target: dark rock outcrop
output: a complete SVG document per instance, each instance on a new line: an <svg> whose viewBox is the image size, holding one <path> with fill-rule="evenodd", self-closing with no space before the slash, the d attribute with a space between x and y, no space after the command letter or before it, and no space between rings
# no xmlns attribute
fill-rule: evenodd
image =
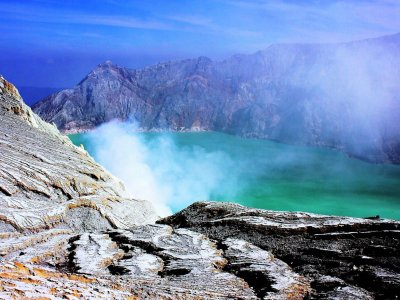
<svg viewBox="0 0 400 300"><path fill-rule="evenodd" d="M55 123L61 131L72 132L90 129L113 119L136 121L144 130L215 130L243 136L270 139L287 143L336 148L358 158L373 162L383 162L400 163L400 105L398 80L400 76L400 34L392 36L343 44L292 44L273 45L264 50L251 55L237 55L218 63L205 57L164 63L137 70L128 69L105 62L91 72L76 86L50 96L34 106L34 111L47 121Z"/></svg>
<svg viewBox="0 0 400 300"><path fill-rule="evenodd" d="M231 255L229 248L232 239L245 241L253 245L247 247L258 247L273 254L279 260L286 263L297 273L310 281L312 290L309 297L317 299L397 299L400 295L400 222L388 220L377 220L327 216L305 213L280 212L246 208L236 204L208 202L199 202L170 217L158 221L158 223L167 224L176 228L184 228L199 232L218 242L225 251L226 257L234 262L233 270L241 265L246 266L235 272L239 275L251 267L242 254L239 264L236 257ZM253 272L249 284L259 285L257 281L263 273L257 276ZM267 281L280 282L268 275L264 279L263 289ZM257 272L262 272L263 268L259 266ZM256 253L260 250L251 250L250 253Z"/></svg>

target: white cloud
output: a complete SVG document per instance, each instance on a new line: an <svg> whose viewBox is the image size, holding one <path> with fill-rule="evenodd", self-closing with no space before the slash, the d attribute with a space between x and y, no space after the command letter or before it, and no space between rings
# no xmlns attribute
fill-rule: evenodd
<svg viewBox="0 0 400 300"><path fill-rule="evenodd" d="M128 16L120 15L112 15L90 14L73 11L62 11L41 7L34 6L28 7L27 5L15 4L9 4L3 5L0 6L0 13L2 13L4 17L15 20L26 21L41 23L58 23L71 24L94 25L115 27L160 30L172 30L174 29L170 24L156 20L144 20Z"/></svg>
<svg viewBox="0 0 400 300"><path fill-rule="evenodd" d="M400 2L395 0L373 1L306 1L299 3L284 1L268 1L264 0L258 1L226 0L220 2L244 11L243 14L252 13L264 14L273 18L281 27L282 31L286 31L286 35L282 35L281 41L328 42L336 42L367 38L382 35L399 32L400 30Z"/></svg>

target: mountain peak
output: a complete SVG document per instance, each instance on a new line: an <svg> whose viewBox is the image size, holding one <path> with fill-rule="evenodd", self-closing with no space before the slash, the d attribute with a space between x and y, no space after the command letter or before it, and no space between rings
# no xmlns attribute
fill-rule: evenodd
<svg viewBox="0 0 400 300"><path fill-rule="evenodd" d="M107 60L97 66L97 68L105 68L116 67L116 66L111 60Z"/></svg>
<svg viewBox="0 0 400 300"><path fill-rule="evenodd" d="M197 58L198 62L211 63L212 61L209 57L205 56L200 56Z"/></svg>
<svg viewBox="0 0 400 300"><path fill-rule="evenodd" d="M17 99L21 99L21 97L16 87L5 79L1 74L0 77L0 94L10 94Z"/></svg>

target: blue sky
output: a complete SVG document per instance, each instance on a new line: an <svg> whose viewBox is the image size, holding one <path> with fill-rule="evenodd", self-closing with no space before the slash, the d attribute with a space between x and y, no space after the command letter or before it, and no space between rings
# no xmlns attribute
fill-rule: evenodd
<svg viewBox="0 0 400 300"><path fill-rule="evenodd" d="M339 42L372 37L400 32L400 0L365 0L333 1L278 0L274 1L260 0L165 0L119 1L115 0L57 1L48 0L14 1L0 1L0 52L0 73L18 85L62 87L74 86L91 68L110 58L115 63L129 67L136 68L166 60L188 58L203 55L216 59L220 59L236 53L250 53L264 48L273 43L308 42Z"/></svg>

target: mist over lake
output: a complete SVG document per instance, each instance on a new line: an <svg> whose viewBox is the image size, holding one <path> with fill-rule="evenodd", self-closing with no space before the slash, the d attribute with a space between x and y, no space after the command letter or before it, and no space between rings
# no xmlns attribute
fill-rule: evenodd
<svg viewBox="0 0 400 300"><path fill-rule="evenodd" d="M334 150L283 144L271 141L255 139L246 139L221 133L211 132L186 133L162 132L134 133L131 127L111 123L101 127L93 132L69 135L70 139L77 145L83 144L86 150L100 163L115 175L123 180L133 197L149 199L158 209L160 214L166 214L180 210L192 202L204 200L229 201L252 207L275 210L304 211L324 214L363 217L378 216L386 218L400 219L400 165L374 164L356 159Z"/></svg>

